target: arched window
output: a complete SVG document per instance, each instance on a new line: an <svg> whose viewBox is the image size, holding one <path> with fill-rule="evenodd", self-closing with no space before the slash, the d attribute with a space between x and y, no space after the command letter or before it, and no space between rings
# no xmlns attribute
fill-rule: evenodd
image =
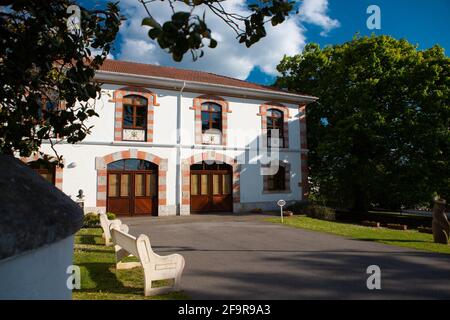
<svg viewBox="0 0 450 320"><path fill-rule="evenodd" d="M130 171L151 170L157 170L158 166L155 164L148 161L137 159L121 159L123 160L119 160L109 163L107 166L107 170L113 170Z"/></svg>
<svg viewBox="0 0 450 320"><path fill-rule="evenodd" d="M113 102L115 102L114 129L114 141L140 141L153 142L154 134L154 108L159 105L156 100L157 96L146 88L140 87L124 87L113 91Z"/></svg>
<svg viewBox="0 0 450 320"><path fill-rule="evenodd" d="M284 115L282 111L275 109L269 109L267 112L267 147L271 146L270 141L273 131L271 130L278 130L279 144L279 148L284 148Z"/></svg>
<svg viewBox="0 0 450 320"><path fill-rule="evenodd" d="M202 133L203 133L208 130L215 129L222 131L222 107L219 105L215 103L209 102L207 102L202 104L201 114L202 124Z"/></svg>
<svg viewBox="0 0 450 320"><path fill-rule="evenodd" d="M124 97L123 102L123 129L146 129L147 119L147 99L143 97L136 95L129 95Z"/></svg>
<svg viewBox="0 0 450 320"><path fill-rule="evenodd" d="M51 183L55 185L56 166L55 164L43 162L44 161L36 160L38 161L33 161L28 163L28 165L46 180Z"/></svg>

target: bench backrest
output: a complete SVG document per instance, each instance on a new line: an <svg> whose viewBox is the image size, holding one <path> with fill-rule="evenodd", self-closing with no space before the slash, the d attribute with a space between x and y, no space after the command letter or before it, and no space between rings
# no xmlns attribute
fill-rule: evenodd
<svg viewBox="0 0 450 320"><path fill-rule="evenodd" d="M109 224L110 224L106 214L102 212L99 213L99 218L101 226L104 230L109 230Z"/></svg>
<svg viewBox="0 0 450 320"><path fill-rule="evenodd" d="M114 243L115 244L119 246L134 256L138 258L140 258L139 252L137 247L138 243L136 237L133 236L129 234L119 230L116 228L111 228L110 230L112 239Z"/></svg>

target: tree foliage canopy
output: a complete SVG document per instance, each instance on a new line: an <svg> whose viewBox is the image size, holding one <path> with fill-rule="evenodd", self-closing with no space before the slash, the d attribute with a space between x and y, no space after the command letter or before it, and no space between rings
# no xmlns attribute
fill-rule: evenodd
<svg viewBox="0 0 450 320"><path fill-rule="evenodd" d="M308 45L302 54L284 58L277 68L283 75L277 79L277 86L310 93L319 97L317 102L308 106L307 113L309 160L312 190L330 204L364 211L371 206L394 209L428 204L436 194L450 200L450 59L446 57L442 48L438 46L425 50L419 50L405 40L397 40L387 36L356 37L351 42L322 48L315 44Z"/></svg>
<svg viewBox="0 0 450 320"><path fill-rule="evenodd" d="M81 32L68 32L67 19L70 15L66 9L75 2L64 0L43 1L39 0L22 0L6 1L2 0L0 14L0 38L2 42L0 49L0 141L0 149L2 153L12 154L17 151L22 156L28 156L39 149L42 141L56 137L74 143L83 140L90 129L86 124L86 119L96 115L93 105L89 104L89 99L95 98L100 91L100 85L93 81L95 72L106 58L118 31L121 19L116 4L109 3L104 10L88 10L80 7ZM64 101L64 107L60 108L56 103Z"/></svg>

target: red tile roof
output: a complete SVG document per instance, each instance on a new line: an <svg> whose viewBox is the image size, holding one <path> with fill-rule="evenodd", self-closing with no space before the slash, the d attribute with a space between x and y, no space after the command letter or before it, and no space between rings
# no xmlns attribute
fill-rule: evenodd
<svg viewBox="0 0 450 320"><path fill-rule="evenodd" d="M229 86L239 88L244 88L260 90L268 90L285 93L289 92L277 88L261 85L246 81L236 79L229 77L206 72L183 69L132 62L113 60L106 59L100 69L102 71L149 76L172 79L220 85ZM288 93L295 94L293 91Z"/></svg>

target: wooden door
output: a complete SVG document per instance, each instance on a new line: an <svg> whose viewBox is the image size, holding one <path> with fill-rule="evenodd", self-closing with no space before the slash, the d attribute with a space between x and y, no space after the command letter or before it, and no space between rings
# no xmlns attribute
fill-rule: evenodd
<svg viewBox="0 0 450 320"><path fill-rule="evenodd" d="M107 171L107 211L120 215L157 215L158 209L158 172L154 165L143 165L139 162L128 160L121 160L124 164L117 162L110 166L111 170ZM141 168L149 168L143 170Z"/></svg>
<svg viewBox="0 0 450 320"><path fill-rule="evenodd" d="M197 166L191 168L191 212L230 212L233 210L232 203L232 176L231 167L227 168L222 166L215 169L210 166L205 166L200 170L199 170Z"/></svg>
<svg viewBox="0 0 450 320"><path fill-rule="evenodd" d="M157 212L158 201L157 196L157 172L134 172L134 183L133 214L150 214L155 215Z"/></svg>
<svg viewBox="0 0 450 320"><path fill-rule="evenodd" d="M107 192L107 211L112 212L118 215L131 215L131 194L130 190L131 178L131 174L126 172L112 172L108 173Z"/></svg>

